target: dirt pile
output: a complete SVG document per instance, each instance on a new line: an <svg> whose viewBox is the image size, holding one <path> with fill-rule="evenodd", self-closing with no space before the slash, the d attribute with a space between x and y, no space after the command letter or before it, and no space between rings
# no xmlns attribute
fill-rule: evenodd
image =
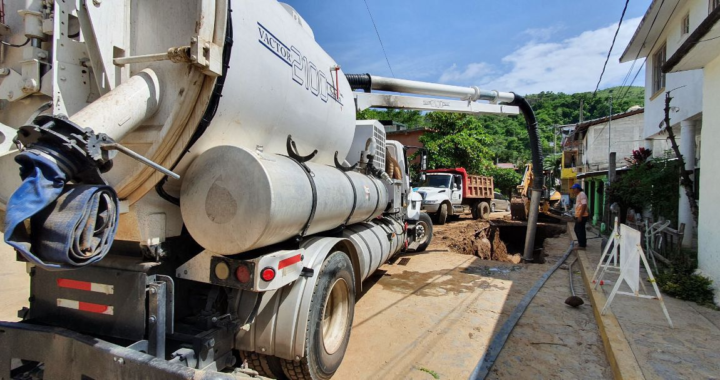
<svg viewBox="0 0 720 380"><path fill-rule="evenodd" d="M477 256L482 259L516 263L521 262L521 255L516 255L508 254L508 250L505 244L500 238L500 232L498 228L485 221L460 221L442 226L435 226L433 246L444 246L453 251L458 253Z"/></svg>

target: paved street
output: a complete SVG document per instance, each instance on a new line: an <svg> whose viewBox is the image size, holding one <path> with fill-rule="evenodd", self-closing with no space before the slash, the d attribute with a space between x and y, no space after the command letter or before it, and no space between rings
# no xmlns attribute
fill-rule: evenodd
<svg viewBox="0 0 720 380"><path fill-rule="evenodd" d="M17 311L24 306L28 306L29 288L29 278L25 271L25 264L15 261L15 254L11 248L4 243L0 243L0 289L2 289L2 295L0 298L0 320L9 321L13 321L17 320Z"/></svg>

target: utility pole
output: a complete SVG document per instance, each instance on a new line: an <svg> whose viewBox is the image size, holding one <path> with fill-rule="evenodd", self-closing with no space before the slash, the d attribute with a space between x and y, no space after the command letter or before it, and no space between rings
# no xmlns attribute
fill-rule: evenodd
<svg viewBox="0 0 720 380"><path fill-rule="evenodd" d="M584 99L581 99L580 101L579 120L579 124L583 122L584 120Z"/></svg>
<svg viewBox="0 0 720 380"><path fill-rule="evenodd" d="M612 95L609 95L609 109L608 132L608 156L610 155L611 151L611 127L613 111L612 99Z"/></svg>

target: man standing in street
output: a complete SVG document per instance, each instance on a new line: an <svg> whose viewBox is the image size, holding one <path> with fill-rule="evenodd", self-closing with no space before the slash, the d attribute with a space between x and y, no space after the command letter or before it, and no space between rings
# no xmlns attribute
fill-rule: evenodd
<svg viewBox="0 0 720 380"><path fill-rule="evenodd" d="M571 188L575 196L576 201L575 204L575 222L574 231L578 241L578 249L585 250L587 242L586 235L586 224L589 216L588 209L588 200L587 196L583 191L581 185L576 183Z"/></svg>

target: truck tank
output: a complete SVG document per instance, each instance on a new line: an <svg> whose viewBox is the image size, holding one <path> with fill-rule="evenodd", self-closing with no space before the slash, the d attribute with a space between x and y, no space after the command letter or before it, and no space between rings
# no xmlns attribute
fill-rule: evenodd
<svg viewBox="0 0 720 380"><path fill-rule="evenodd" d="M264 153L233 146L219 146L206 151L192 163L184 178L180 200L183 219L189 232L205 248L216 253L235 254L287 240L369 220L380 215L387 207L388 197L385 185L380 180L352 171L344 172L337 168L326 165L309 162L302 164L286 156Z"/></svg>
<svg viewBox="0 0 720 380"><path fill-rule="evenodd" d="M130 8L107 2L86 7L64 2L34 2L8 4L8 16L24 8L39 14L57 13L55 30L41 46L48 49L50 71L38 70L42 78L38 91L20 101L9 99L11 80L5 80L0 96L9 102L0 115L3 137L11 141L14 130L38 113L68 117L79 126L92 128L95 133L103 133L150 160L179 174L180 180L170 179L129 157L119 154L113 160L113 169L102 176L122 200L124 211L119 217L118 239L145 242L179 235L183 228L178 209L170 203L166 204L155 194L155 186L162 180L161 190L174 197L179 197L186 169L205 151L221 145L238 147L251 151L260 150L267 154L288 154L284 138L291 136L301 154L317 151L312 163L333 165L335 153L340 158L347 157L355 130L355 113L350 86L336 62L316 43L311 29L291 6L271 0L227 2L183 2L134 1ZM187 57L192 62L146 59L141 57L188 45L192 51L202 42L213 63L202 66L199 58ZM26 75L21 49L5 48L7 66L13 69L12 79ZM107 29L93 31L97 41L108 42L108 46L91 46L89 30L79 31L78 18L88 18L91 22L108 25ZM12 192L20 186L19 176L11 175L0 186L0 210L4 210ZM15 151L0 152L0 172L16 174ZM14 34L9 41L20 44L24 38L22 17L7 17ZM119 92L136 95L146 101L124 106L117 102ZM166 226L157 237L152 234L159 214L165 214ZM231 68L221 77L220 63ZM348 206L337 214L349 214L352 201ZM132 18L133 23L122 26L122 19ZM90 60L93 64L92 71L84 67ZM46 102L53 102L50 108L42 108ZM142 200L142 208L132 206Z"/></svg>

